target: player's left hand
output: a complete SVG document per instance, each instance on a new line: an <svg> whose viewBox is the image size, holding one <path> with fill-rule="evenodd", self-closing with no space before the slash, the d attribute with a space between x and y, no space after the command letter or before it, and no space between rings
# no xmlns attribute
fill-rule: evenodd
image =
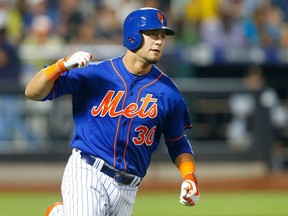
<svg viewBox="0 0 288 216"><path fill-rule="evenodd" d="M186 206L194 206L199 201L200 197L200 192L198 186L198 184L196 178L194 179L196 180L187 180L183 181L182 185L181 186L180 203Z"/></svg>

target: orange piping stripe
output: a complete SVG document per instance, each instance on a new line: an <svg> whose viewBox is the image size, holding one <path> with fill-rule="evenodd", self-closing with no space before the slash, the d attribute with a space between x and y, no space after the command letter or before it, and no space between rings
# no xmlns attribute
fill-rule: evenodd
<svg viewBox="0 0 288 216"><path fill-rule="evenodd" d="M122 117L122 115L121 115L118 120L117 129L116 128L116 133L114 141L114 163L113 165L115 168L116 164L116 149L118 136L120 124ZM110 62L114 70L122 81L124 85L125 89L125 92L123 101L122 106L122 110L124 109L124 105L126 100L127 88L127 86L124 80L120 74L117 70L111 58L110 61Z"/></svg>
<svg viewBox="0 0 288 216"><path fill-rule="evenodd" d="M166 140L171 141L176 141L180 139L184 136L184 133L182 133L182 135L178 138L174 139L165 137Z"/></svg>
<svg viewBox="0 0 288 216"><path fill-rule="evenodd" d="M126 140L126 144L125 146L123 158L125 171L126 171L127 168L126 165L127 167L126 162L126 154L129 142L130 130L132 123L134 118L133 117L130 121L129 128L128 126L128 131ZM161 73L156 79L142 87L138 92L137 98L136 101L137 105L140 97L140 94L144 88L145 88L150 85L151 85L160 79L160 76L161 78L163 74Z"/></svg>
<svg viewBox="0 0 288 216"><path fill-rule="evenodd" d="M192 124L184 126L184 129L189 128L193 127L192 126Z"/></svg>

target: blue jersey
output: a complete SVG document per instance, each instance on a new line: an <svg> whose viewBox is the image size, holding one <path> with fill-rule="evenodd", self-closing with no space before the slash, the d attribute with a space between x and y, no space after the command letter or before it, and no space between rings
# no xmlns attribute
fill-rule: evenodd
<svg viewBox="0 0 288 216"><path fill-rule="evenodd" d="M151 71L145 75L141 76L134 75L127 70L124 65L121 57L98 62L90 63L87 67L74 69L64 73L57 79L49 95L42 100L51 100L62 95L71 94L73 107L73 117L75 125L75 133L71 142L71 146L93 156L101 158L117 169L122 170L140 177L144 177L150 163L152 154L156 149L160 142L161 134L163 134L170 158L174 161L179 154L184 153L193 153L189 142L185 135L184 130L191 127L187 106L179 90L170 78L153 65Z"/></svg>

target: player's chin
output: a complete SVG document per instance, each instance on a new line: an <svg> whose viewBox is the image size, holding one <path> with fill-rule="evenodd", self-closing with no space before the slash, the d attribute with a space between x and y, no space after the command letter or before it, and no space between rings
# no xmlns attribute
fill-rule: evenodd
<svg viewBox="0 0 288 216"><path fill-rule="evenodd" d="M150 64L154 64L158 63L161 57L162 56L155 56L147 58L147 60Z"/></svg>

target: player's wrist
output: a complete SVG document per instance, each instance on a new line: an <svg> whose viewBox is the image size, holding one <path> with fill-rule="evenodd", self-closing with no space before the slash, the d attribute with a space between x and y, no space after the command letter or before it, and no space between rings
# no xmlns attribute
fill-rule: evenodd
<svg viewBox="0 0 288 216"><path fill-rule="evenodd" d="M182 162L179 166L179 170L184 180L193 180L195 179L194 174L196 177L195 172L195 166L193 162L194 161L184 161L186 162Z"/></svg>
<svg viewBox="0 0 288 216"><path fill-rule="evenodd" d="M45 68L45 75L48 80L53 81L57 80L61 75L63 73L67 71L67 69L64 64L63 59L58 60L55 64L54 64Z"/></svg>
<svg viewBox="0 0 288 216"><path fill-rule="evenodd" d="M197 183L197 175L196 174L192 172L191 174L187 174L183 177L184 181L189 180L193 181L193 182Z"/></svg>

